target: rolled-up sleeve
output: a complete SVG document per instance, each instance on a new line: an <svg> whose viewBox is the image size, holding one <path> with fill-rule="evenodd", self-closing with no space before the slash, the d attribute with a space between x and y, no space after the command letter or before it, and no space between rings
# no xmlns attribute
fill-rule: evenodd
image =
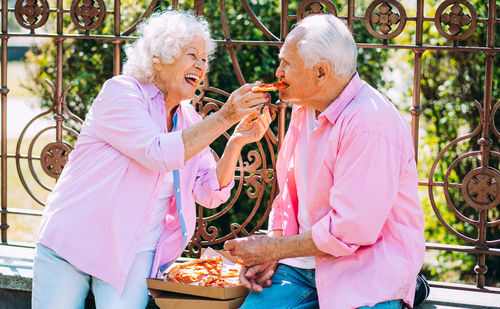
<svg viewBox="0 0 500 309"><path fill-rule="evenodd" d="M226 186L220 189L216 168L216 163L210 148L206 147L200 154L200 164L194 186L193 194L196 202L208 208L214 208L225 202L229 199L234 183L234 179Z"/></svg>
<svg viewBox="0 0 500 309"><path fill-rule="evenodd" d="M94 126L96 132L102 139L120 152L152 170L163 172L181 168L184 166L184 145L182 137L182 131L167 133L162 132L161 128L156 125L148 112L148 107L138 86L132 79L122 78L108 80L94 102L88 117L88 125Z"/></svg>
<svg viewBox="0 0 500 309"><path fill-rule="evenodd" d="M375 133L361 133L342 143L340 147L337 160L334 164L334 183L330 190L330 196L329 201L331 210L312 226L312 237L317 247L324 252L333 256L344 256L353 254L359 247L374 244L379 236L397 196L398 184L401 162L400 148L397 143Z"/></svg>
<svg viewBox="0 0 500 309"><path fill-rule="evenodd" d="M283 222L282 215L280 207L279 199L280 193L275 199L272 204L272 208L269 215L268 228L269 231L276 230L282 230L283 228Z"/></svg>

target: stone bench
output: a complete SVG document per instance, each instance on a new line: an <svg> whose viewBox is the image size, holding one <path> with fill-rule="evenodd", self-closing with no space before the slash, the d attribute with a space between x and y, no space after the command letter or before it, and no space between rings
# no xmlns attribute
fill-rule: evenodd
<svg viewBox="0 0 500 309"><path fill-rule="evenodd" d="M23 248L0 245L0 309L27 309L31 308L31 294L32 272L34 249L30 248ZM417 307L419 309L449 309L458 308L462 309L466 308L471 309L500 309L500 294L496 294L468 291L432 287L429 297L424 304ZM86 309L94 308L92 296L87 299ZM150 304L147 309L159 308L153 304Z"/></svg>

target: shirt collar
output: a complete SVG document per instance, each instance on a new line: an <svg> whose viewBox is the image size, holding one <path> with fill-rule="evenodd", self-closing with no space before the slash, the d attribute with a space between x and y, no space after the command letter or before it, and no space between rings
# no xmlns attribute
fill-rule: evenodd
<svg viewBox="0 0 500 309"><path fill-rule="evenodd" d="M161 92L157 86L153 83L146 83L142 85L143 87L143 88L150 98L152 99L157 96Z"/></svg>
<svg viewBox="0 0 500 309"><path fill-rule="evenodd" d="M359 76L357 72L356 73L351 80L336 99L318 116L318 120L323 117L326 117L330 123L334 124L340 115L353 99L359 92L362 87L364 83Z"/></svg>

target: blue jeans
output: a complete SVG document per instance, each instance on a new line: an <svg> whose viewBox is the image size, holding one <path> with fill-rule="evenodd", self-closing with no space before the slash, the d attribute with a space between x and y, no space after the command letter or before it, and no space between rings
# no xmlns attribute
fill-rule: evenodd
<svg viewBox="0 0 500 309"><path fill-rule="evenodd" d="M121 295L109 284L78 269L59 256L52 250L38 243L35 252L33 276L32 309L64 309L68 308L83 309L85 305L85 300L91 287L97 309L130 308L130 309L145 308L148 302L148 293L146 279L149 275L154 257L154 251L145 251L137 254L128 275L124 290Z"/></svg>
<svg viewBox="0 0 500 309"><path fill-rule="evenodd" d="M315 270L302 269L282 264L278 264L276 271L271 280L273 284L269 287L264 288L262 292L256 292L252 291L248 296L240 309L253 309L262 308L285 309L306 309L319 308L318 299L315 282ZM359 309L371 308L380 309L401 309L400 300L392 300L377 304L373 307L363 307Z"/></svg>

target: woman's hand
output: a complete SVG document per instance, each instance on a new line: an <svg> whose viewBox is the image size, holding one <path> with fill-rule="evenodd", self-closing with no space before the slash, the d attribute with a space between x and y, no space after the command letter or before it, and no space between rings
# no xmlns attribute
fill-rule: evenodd
<svg viewBox="0 0 500 309"><path fill-rule="evenodd" d="M221 108L219 112L225 119L233 124L239 121L246 116L258 112L260 109L260 105L270 101L270 95L264 92L251 92L251 88L261 83L255 83L253 84L246 84L242 86L236 90L232 92L230 96L226 102Z"/></svg>
<svg viewBox="0 0 500 309"><path fill-rule="evenodd" d="M269 101L269 95L265 93L255 93L251 92L251 88L259 83L254 84L247 84L234 91L218 112L210 114L202 121L182 131L182 136L184 144L185 162L200 152L222 134L247 115L258 113L262 104ZM255 125L250 125L250 130L243 130L246 132L236 139L237 142L246 143L259 139L263 136L258 134L266 131L259 128L251 129ZM238 156L241 149L235 149L244 145L244 144L231 143L226 146L234 149ZM220 184L227 183L224 179L219 178ZM267 129L268 123L263 122L263 124ZM233 157L227 161L233 163ZM235 161L238 159L237 155Z"/></svg>
<svg viewBox="0 0 500 309"><path fill-rule="evenodd" d="M261 115L258 111L244 117L236 127L234 132L229 141L242 145L258 141L262 138L268 128L271 121L271 116L269 111L269 107L265 106Z"/></svg>
<svg viewBox="0 0 500 309"><path fill-rule="evenodd" d="M246 144L260 140L265 133L271 121L271 117L269 112L269 108L265 106L262 115L257 110L255 113L248 115L237 125L233 134L229 140L222 156L217 165L217 172L220 188L224 187L228 185L234 177L235 167L242 148Z"/></svg>

